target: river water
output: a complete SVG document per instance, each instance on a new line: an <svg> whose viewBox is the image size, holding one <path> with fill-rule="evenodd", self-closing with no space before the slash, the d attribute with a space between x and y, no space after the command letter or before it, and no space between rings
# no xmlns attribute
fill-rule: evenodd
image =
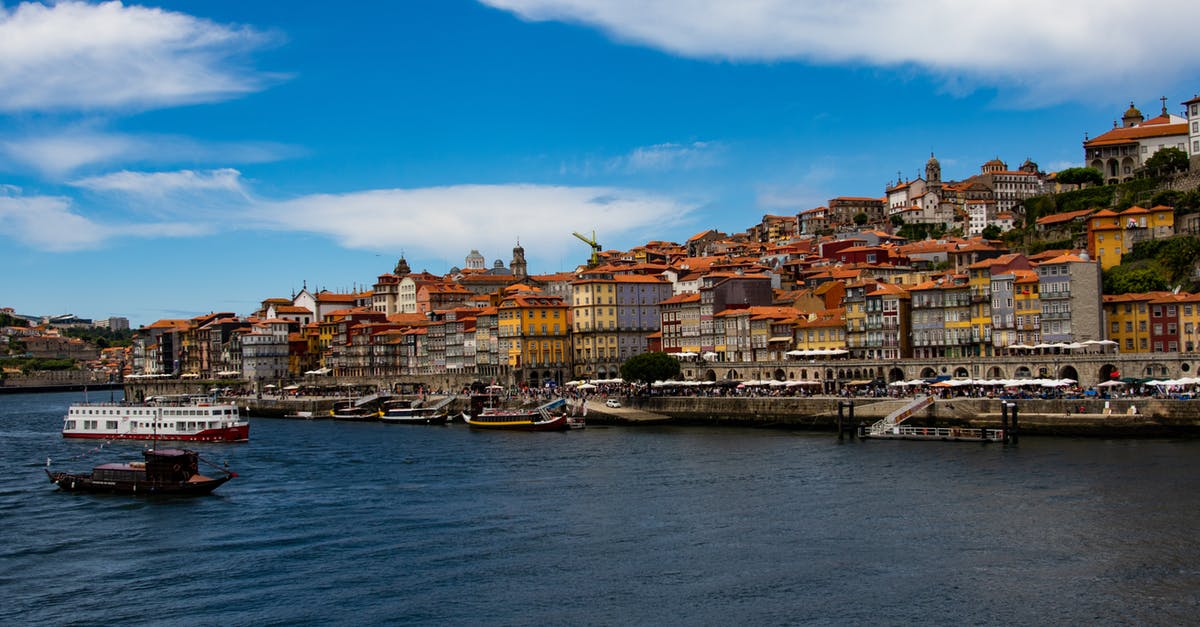
<svg viewBox="0 0 1200 627"><path fill-rule="evenodd" d="M435 427L252 418L250 443L197 446L203 455L240 473L209 498L155 499L62 493L41 472L48 455L57 467L84 470L99 462L140 458L138 444L116 443L80 460L96 443L61 439L58 430L67 405L83 394L0 395L0 624L244 625L251 624L723 625L828 624L1195 624L1200 616L1200 441L1022 439L1019 445L872 441L838 443L833 435L739 428L615 427L560 433L474 432L461 425Z"/></svg>

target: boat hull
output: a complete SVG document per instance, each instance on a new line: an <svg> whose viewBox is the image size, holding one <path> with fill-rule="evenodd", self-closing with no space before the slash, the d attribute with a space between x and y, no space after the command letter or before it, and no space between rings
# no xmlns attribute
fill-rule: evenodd
<svg viewBox="0 0 1200 627"><path fill-rule="evenodd" d="M91 474L75 474L63 472L52 472L47 470L50 481L64 491L155 496L154 495L198 496L210 494L218 487L229 480L231 476L212 478L195 476L186 481L171 482L151 481L105 481L93 480Z"/></svg>
<svg viewBox="0 0 1200 627"><path fill-rule="evenodd" d="M333 420L353 422L375 422L379 420L379 416L375 413L367 414L351 414L333 413L331 416Z"/></svg>
<svg viewBox="0 0 1200 627"><path fill-rule="evenodd" d="M244 442L249 440L249 422L241 417L240 410L236 405L201 402L161 402L140 403L72 403L63 421L61 433L64 438L82 439L202 442Z"/></svg>
<svg viewBox="0 0 1200 627"><path fill-rule="evenodd" d="M379 418L380 421L389 424L414 425L443 425L447 423L449 417L445 414L437 415L401 416L394 416L384 415Z"/></svg>
<svg viewBox="0 0 1200 627"><path fill-rule="evenodd" d="M139 440L213 442L247 442L249 438L249 424L245 424L234 427L206 430L195 433L183 434L155 433L124 433L99 431L87 433L64 431L63 438L80 439L127 440Z"/></svg>
<svg viewBox="0 0 1200 627"><path fill-rule="evenodd" d="M567 417L562 415L546 419L538 414L492 414L473 417L464 412L463 419L470 427L480 429L520 431L562 431L571 428Z"/></svg>

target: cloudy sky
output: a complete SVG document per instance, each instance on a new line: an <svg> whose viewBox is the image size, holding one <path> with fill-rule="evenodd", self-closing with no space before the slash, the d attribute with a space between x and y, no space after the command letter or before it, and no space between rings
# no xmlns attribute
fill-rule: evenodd
<svg viewBox="0 0 1200 627"><path fill-rule="evenodd" d="M740 232L767 213L792 214L841 195L878 196L895 179L915 177L932 151L948 179L965 178L994 156L1015 167L1030 157L1048 171L1081 164L1083 134L1105 132L1131 102L1156 115L1163 95L1174 114L1200 89L1200 45L1187 29L1200 19L1200 3L1170 0L964 3L922 0L846 0L835 4L785 0L467 0L355 2L344 6L298 0L287 4L191 1L156 3L0 3L0 304L30 315L126 316L136 325L216 311L251 312L263 298L289 296L303 286L343 291L369 286L403 254L415 269L440 273L461 265L472 248L506 263L519 240L535 273L570 270L590 252L571 232L594 232L605 248L627 248L652 239L682 241L706 227ZM1153 37L1127 36L1151 15Z"/></svg>

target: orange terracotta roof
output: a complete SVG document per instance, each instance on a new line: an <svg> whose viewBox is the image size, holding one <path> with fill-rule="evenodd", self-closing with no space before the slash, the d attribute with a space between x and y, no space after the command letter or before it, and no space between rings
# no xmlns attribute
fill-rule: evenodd
<svg viewBox="0 0 1200 627"><path fill-rule="evenodd" d="M682 294L678 294L659 302L659 306L666 304L673 304L689 302L699 302L701 296L697 293L686 293Z"/></svg>
<svg viewBox="0 0 1200 627"><path fill-rule="evenodd" d="M1141 125L1132 127L1113 129L1084 143L1085 148L1131 143L1141 139L1178 135L1188 135L1187 123L1175 124L1164 124Z"/></svg>

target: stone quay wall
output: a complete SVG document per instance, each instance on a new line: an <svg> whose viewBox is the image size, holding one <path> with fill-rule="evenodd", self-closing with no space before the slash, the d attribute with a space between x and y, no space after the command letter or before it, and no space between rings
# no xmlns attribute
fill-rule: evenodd
<svg viewBox="0 0 1200 627"><path fill-rule="evenodd" d="M1200 401L1146 398L1126 398L1109 400L1014 400L1021 433L1039 435L1104 437L1183 437L1200 436ZM629 399L630 406L646 412L666 416L679 423L771 427L830 431L836 429L840 402L851 401L854 406L852 423L846 426L873 423L904 407L912 398L891 399L821 397L800 398L778 397L747 398L675 397L651 397L642 399ZM1000 427L1002 423L1002 399L960 398L936 399L932 406L903 423L914 426ZM842 409L845 420L850 421L848 409Z"/></svg>

